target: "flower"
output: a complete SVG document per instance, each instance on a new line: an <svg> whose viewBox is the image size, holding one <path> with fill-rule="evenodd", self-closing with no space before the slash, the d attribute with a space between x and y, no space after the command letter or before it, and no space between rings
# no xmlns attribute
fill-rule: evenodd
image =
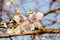
<svg viewBox="0 0 60 40"><path fill-rule="evenodd" d="M8 34L12 34L13 32L13 30L9 29L7 31Z"/></svg>
<svg viewBox="0 0 60 40"><path fill-rule="evenodd" d="M43 15L44 17L43 13L39 12L36 14L36 19L38 20L42 20Z"/></svg>
<svg viewBox="0 0 60 40"><path fill-rule="evenodd" d="M30 20L34 19L34 14L30 14L32 15L29 15L29 19L32 19Z"/></svg>
<svg viewBox="0 0 60 40"><path fill-rule="evenodd" d="M11 4L9 1L8 2L7 1L5 5L8 6Z"/></svg>

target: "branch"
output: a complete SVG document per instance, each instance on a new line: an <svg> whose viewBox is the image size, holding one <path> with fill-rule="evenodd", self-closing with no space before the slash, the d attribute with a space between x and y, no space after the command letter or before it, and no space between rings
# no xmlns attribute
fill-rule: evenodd
<svg viewBox="0 0 60 40"><path fill-rule="evenodd" d="M48 12L43 15L45 16L52 13L53 12L57 11L55 10L60 10L60 8L56 8L56 9L48 11Z"/></svg>
<svg viewBox="0 0 60 40"><path fill-rule="evenodd" d="M10 40L14 40L10 37L9 38Z"/></svg>
<svg viewBox="0 0 60 40"><path fill-rule="evenodd" d="M4 27L3 25L0 25L0 28L6 28L8 27Z"/></svg>
<svg viewBox="0 0 60 40"><path fill-rule="evenodd" d="M52 34L56 33L60 33L60 29L46 29L45 31L41 30L37 30L29 32L23 32L21 35L21 33L17 35L15 34L0 34L0 38L4 38L17 36L29 35L34 35L39 34L50 33L54 33Z"/></svg>

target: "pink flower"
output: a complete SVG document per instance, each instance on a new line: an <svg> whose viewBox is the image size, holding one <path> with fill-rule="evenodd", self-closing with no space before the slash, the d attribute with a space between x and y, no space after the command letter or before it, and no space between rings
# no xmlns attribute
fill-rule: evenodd
<svg viewBox="0 0 60 40"><path fill-rule="evenodd" d="M36 19L39 20L41 20L43 16L43 13L39 12L36 14Z"/></svg>
<svg viewBox="0 0 60 40"><path fill-rule="evenodd" d="M34 19L34 14L31 14L29 17L30 20Z"/></svg>

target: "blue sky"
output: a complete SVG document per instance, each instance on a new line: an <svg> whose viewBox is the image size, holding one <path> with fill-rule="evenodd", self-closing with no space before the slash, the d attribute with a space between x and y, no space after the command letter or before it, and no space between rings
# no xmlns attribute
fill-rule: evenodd
<svg viewBox="0 0 60 40"><path fill-rule="evenodd" d="M60 17L59 19L60 15L60 11L58 11L58 15L56 16L54 13L50 14L43 18L43 24L46 25L51 24L51 21L47 21L50 20L57 20L55 21L60 22ZM52 0L36 0L39 2L39 6L40 10L42 13L46 13L49 9L50 5L49 5L51 1ZM33 10L35 8L36 4L34 1L32 2L28 2L33 0L27 0L28 1L22 0L29 3L24 3L23 5L26 12L30 10L28 9L32 9ZM29 36L20 36L16 38L19 40L23 40L21 39L28 40L29 40ZM60 24L56 24L58 25L54 25L46 26L46 28L60 28ZM51 9L56 9L54 8L60 7L60 3L57 2L53 4ZM13 5L12 4L10 9L10 6L9 6L3 7L12 11L16 10L15 9ZM20 5L17 9L22 13L24 13L24 11L22 7L22 5ZM3 13L3 17L6 21L8 19L5 19L9 17L5 15L7 13ZM41 38L44 40L49 40L47 39L51 40L48 38L44 38L46 39ZM2 38L4 39L0 39L1 40L10 40L7 38L8 39ZM20 2L18 0L14 0L14 2ZM56 40L60 40L60 38L57 38L55 37ZM15 40L14 36L13 39ZM44 20L47 19L49 20ZM59 1L60 0L58 0L58 1ZM46 36L47 36L47 35L46 34Z"/></svg>

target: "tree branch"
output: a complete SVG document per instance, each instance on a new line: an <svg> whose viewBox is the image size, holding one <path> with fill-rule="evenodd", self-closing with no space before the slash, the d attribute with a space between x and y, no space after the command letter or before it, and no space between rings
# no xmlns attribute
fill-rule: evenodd
<svg viewBox="0 0 60 40"><path fill-rule="evenodd" d="M52 34L56 33L60 33L60 29L46 29L45 31L41 30L37 30L29 32L23 32L21 35L21 33L17 35L15 34L0 34L0 38L4 38L17 36L29 35L34 35L39 34L50 33L54 33Z"/></svg>
<svg viewBox="0 0 60 40"><path fill-rule="evenodd" d="M45 16L52 13L53 12L57 11L55 10L60 10L60 8L56 8L56 9L48 11L48 12L43 15Z"/></svg>
<svg viewBox="0 0 60 40"><path fill-rule="evenodd" d="M53 13L53 11L56 15L57 13L57 11L60 10L60 8L56 8L56 9L48 11L48 12L44 14L44 17L49 14ZM53 25L58 22L55 21L52 21L52 25Z"/></svg>
<svg viewBox="0 0 60 40"><path fill-rule="evenodd" d="M10 37L9 38L10 40L14 40Z"/></svg>
<svg viewBox="0 0 60 40"><path fill-rule="evenodd" d="M7 28L2 25L0 25L0 28Z"/></svg>

